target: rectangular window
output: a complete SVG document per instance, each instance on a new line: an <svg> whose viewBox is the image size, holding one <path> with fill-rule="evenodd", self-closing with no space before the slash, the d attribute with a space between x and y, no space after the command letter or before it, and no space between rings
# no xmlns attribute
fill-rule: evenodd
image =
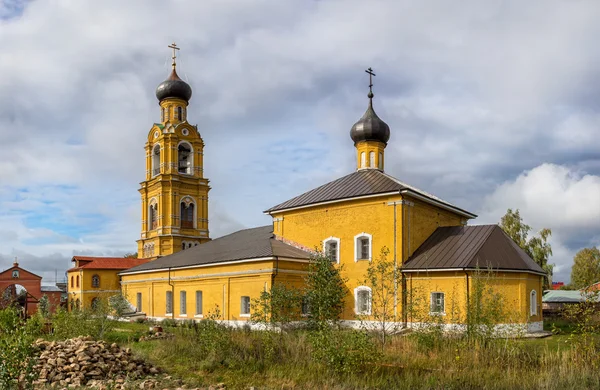
<svg viewBox="0 0 600 390"><path fill-rule="evenodd" d="M369 248L369 239L367 238L361 238L360 241L360 259L368 259L370 258L369 253L370 253Z"/></svg>
<svg viewBox="0 0 600 390"><path fill-rule="evenodd" d="M356 310L357 314L370 314L371 310L371 295L369 290L365 289L361 289L356 292Z"/></svg>
<svg viewBox="0 0 600 390"><path fill-rule="evenodd" d="M431 313L438 313L440 314L445 312L445 310L444 293L438 292L435 292L431 293Z"/></svg>
<svg viewBox="0 0 600 390"><path fill-rule="evenodd" d="M187 313L187 312L186 291L180 291L180 315L186 315Z"/></svg>
<svg viewBox="0 0 600 390"><path fill-rule="evenodd" d="M330 260L332 262L337 262L337 253L338 249L336 241L328 241L326 245L326 255Z"/></svg>
<svg viewBox="0 0 600 390"><path fill-rule="evenodd" d="M136 295L136 311L138 312L142 312L142 293L138 292Z"/></svg>
<svg viewBox="0 0 600 390"><path fill-rule="evenodd" d="M172 314L173 312L173 296L172 291L167 291L166 294L166 314Z"/></svg>
<svg viewBox="0 0 600 390"><path fill-rule="evenodd" d="M240 315L243 316L249 316L250 314L250 297L248 296L242 296L241 299L241 304Z"/></svg>
<svg viewBox="0 0 600 390"><path fill-rule="evenodd" d="M301 314L305 316L310 315L310 305L307 297L303 297L302 299L301 308Z"/></svg>
<svg viewBox="0 0 600 390"><path fill-rule="evenodd" d="M202 291L196 291L196 313L194 314L199 315L197 316L203 315L202 306Z"/></svg>

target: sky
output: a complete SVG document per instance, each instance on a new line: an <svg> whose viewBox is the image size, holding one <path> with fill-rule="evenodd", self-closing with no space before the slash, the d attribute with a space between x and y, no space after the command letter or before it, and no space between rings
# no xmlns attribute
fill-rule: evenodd
<svg viewBox="0 0 600 390"><path fill-rule="evenodd" d="M21 265L51 281L70 267L73 254L117 256L136 251L141 226L139 184L144 178L144 143L152 123L159 121L160 111L153 90L169 74L171 54L167 46L174 41L179 46L178 73L194 88L187 119L197 126L205 142L204 173L210 179L209 210L210 235L214 238L242 228L270 224L262 210L355 170L355 156L349 130L367 108L368 77L363 69L374 68L374 107L393 132L386 150L386 173L479 215L471 224L497 223L508 208L517 209L534 232L550 227L556 280L568 282L573 255L581 248L600 245L600 23L600 1L463 1L459 6L449 1L261 0L100 0L0 0L0 269L9 268L16 256Z"/></svg>

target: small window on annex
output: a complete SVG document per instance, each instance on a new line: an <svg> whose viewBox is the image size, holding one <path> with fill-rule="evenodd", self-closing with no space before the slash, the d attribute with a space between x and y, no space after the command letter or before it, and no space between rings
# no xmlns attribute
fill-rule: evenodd
<svg viewBox="0 0 600 390"><path fill-rule="evenodd" d="M198 316L202 316L203 314L203 308L202 295L202 291L196 291L196 311L195 315Z"/></svg>
<svg viewBox="0 0 600 390"><path fill-rule="evenodd" d="M70 279L70 284L73 289L74 286L74 278L72 275Z"/></svg>
<svg viewBox="0 0 600 390"><path fill-rule="evenodd" d="M241 302L240 315L243 316L250 316L250 297L248 296L242 296L241 298Z"/></svg>
<svg viewBox="0 0 600 390"><path fill-rule="evenodd" d="M533 316L537 315L537 294L536 290L532 290L530 294L530 315Z"/></svg>
<svg viewBox="0 0 600 390"><path fill-rule="evenodd" d="M445 298L444 293L440 292L433 292L431 293L430 304L430 312L436 314L441 314L445 313Z"/></svg>
<svg viewBox="0 0 600 390"><path fill-rule="evenodd" d="M378 167L381 170L383 170L383 153L380 152L379 154Z"/></svg>
<svg viewBox="0 0 600 390"><path fill-rule="evenodd" d="M366 166L366 156L365 152L361 152L361 160L360 167L363 168Z"/></svg>
<svg viewBox="0 0 600 390"><path fill-rule="evenodd" d="M187 298L186 291L180 291L180 315L187 315Z"/></svg>
<svg viewBox="0 0 600 390"><path fill-rule="evenodd" d="M166 314L172 314L173 312L173 296L172 291L167 291L166 294Z"/></svg>
<svg viewBox="0 0 600 390"><path fill-rule="evenodd" d="M79 287L80 285L80 278L78 274L76 277L76 287Z"/></svg>
<svg viewBox="0 0 600 390"><path fill-rule="evenodd" d="M95 274L92 277L92 287L95 288L99 288L100 286L100 279L99 275Z"/></svg>
<svg viewBox="0 0 600 390"><path fill-rule="evenodd" d="M339 249L340 251L339 245L340 241L339 238L333 237L324 240L324 253L326 257L330 259L330 261L335 263L339 263Z"/></svg>
<svg viewBox="0 0 600 390"><path fill-rule="evenodd" d="M139 291L136 295L136 311L138 312L142 312L142 293L140 292Z"/></svg>
<svg viewBox="0 0 600 390"><path fill-rule="evenodd" d="M96 297L94 297L91 301L91 309L94 310L94 311L99 309L100 307L100 298Z"/></svg>
<svg viewBox="0 0 600 390"><path fill-rule="evenodd" d="M360 286L355 289L355 310L356 314L363 315L371 315L371 288L364 286Z"/></svg>
<svg viewBox="0 0 600 390"><path fill-rule="evenodd" d="M364 233L355 236L355 261L362 260L371 260L371 240L372 238L370 234Z"/></svg>
<svg viewBox="0 0 600 390"><path fill-rule="evenodd" d="M369 151L369 167L374 168L376 166L375 163L375 152L371 151L370 153Z"/></svg>

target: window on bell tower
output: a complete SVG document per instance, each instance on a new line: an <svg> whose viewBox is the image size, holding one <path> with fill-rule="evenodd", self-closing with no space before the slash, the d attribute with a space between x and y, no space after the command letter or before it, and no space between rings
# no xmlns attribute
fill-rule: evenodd
<svg viewBox="0 0 600 390"><path fill-rule="evenodd" d="M371 151L369 154L369 167L374 168L376 166L375 163L375 152Z"/></svg>
<svg viewBox="0 0 600 390"><path fill-rule="evenodd" d="M361 162L360 167L363 168L366 166L366 156L365 152L361 152Z"/></svg>
<svg viewBox="0 0 600 390"><path fill-rule="evenodd" d="M153 230L157 229L158 225L158 206L155 200L153 204L152 202L149 207L149 230Z"/></svg>
<svg viewBox="0 0 600 390"><path fill-rule="evenodd" d="M178 147L178 172L185 174L192 174L193 158L193 154L191 146L185 142L181 142Z"/></svg>
<svg viewBox="0 0 600 390"><path fill-rule="evenodd" d="M155 145L152 151L152 176L157 176L160 172L160 145L156 144L158 145Z"/></svg>
<svg viewBox="0 0 600 390"><path fill-rule="evenodd" d="M194 229L194 203L188 202L181 202L180 212L181 224L181 228L185 228Z"/></svg>
<svg viewBox="0 0 600 390"><path fill-rule="evenodd" d="M183 112L182 107L177 107L177 119L180 121L184 120L183 119Z"/></svg>

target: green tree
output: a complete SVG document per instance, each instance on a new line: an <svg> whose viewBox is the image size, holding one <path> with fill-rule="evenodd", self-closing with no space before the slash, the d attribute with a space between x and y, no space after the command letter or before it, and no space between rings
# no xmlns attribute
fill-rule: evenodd
<svg viewBox="0 0 600 390"><path fill-rule="evenodd" d="M341 277L340 272L343 266L337 267L334 266L329 258L323 254L317 254L312 257L310 261L308 273L305 277L305 298L308 309L307 317L310 327L322 328L334 325L339 321L344 308L344 299L346 295L345 283L348 279Z"/></svg>
<svg viewBox="0 0 600 390"><path fill-rule="evenodd" d="M383 247L378 258L374 259L369 264L362 284L371 287L371 315L374 320L376 329L380 335L382 347L384 346L389 335L398 329L396 306L397 300L397 273L393 261L388 260L389 251L387 247Z"/></svg>
<svg viewBox="0 0 600 390"><path fill-rule="evenodd" d="M300 311L302 299L302 294L300 290L286 285L276 283L272 285L270 291L263 291L259 298L253 300L252 308L251 321L266 326L269 330L278 327L283 329L289 327L291 322L299 320L301 315Z"/></svg>
<svg viewBox="0 0 600 390"><path fill-rule="evenodd" d="M38 310L40 314L43 318L48 318L50 314L50 311L51 307L49 299L47 295L43 295L39 300L38 305Z"/></svg>
<svg viewBox="0 0 600 390"><path fill-rule="evenodd" d="M581 289L600 281L600 249L593 247L591 248L585 248L577 252L574 258L574 263L572 269L570 286L576 289Z"/></svg>
<svg viewBox="0 0 600 390"><path fill-rule="evenodd" d="M124 256L124 258L132 258L136 259L138 258L138 254L137 252L133 252L131 253L126 253Z"/></svg>
<svg viewBox="0 0 600 390"><path fill-rule="evenodd" d="M508 209L506 214L501 219L500 226L527 254L548 274L544 281L544 289L548 289L550 285L554 264L548 264L548 260L552 253L551 245L547 242L551 234L551 230L547 228L542 229L537 236L529 237L531 229L529 225L525 224L518 209L514 211L512 209Z"/></svg>

